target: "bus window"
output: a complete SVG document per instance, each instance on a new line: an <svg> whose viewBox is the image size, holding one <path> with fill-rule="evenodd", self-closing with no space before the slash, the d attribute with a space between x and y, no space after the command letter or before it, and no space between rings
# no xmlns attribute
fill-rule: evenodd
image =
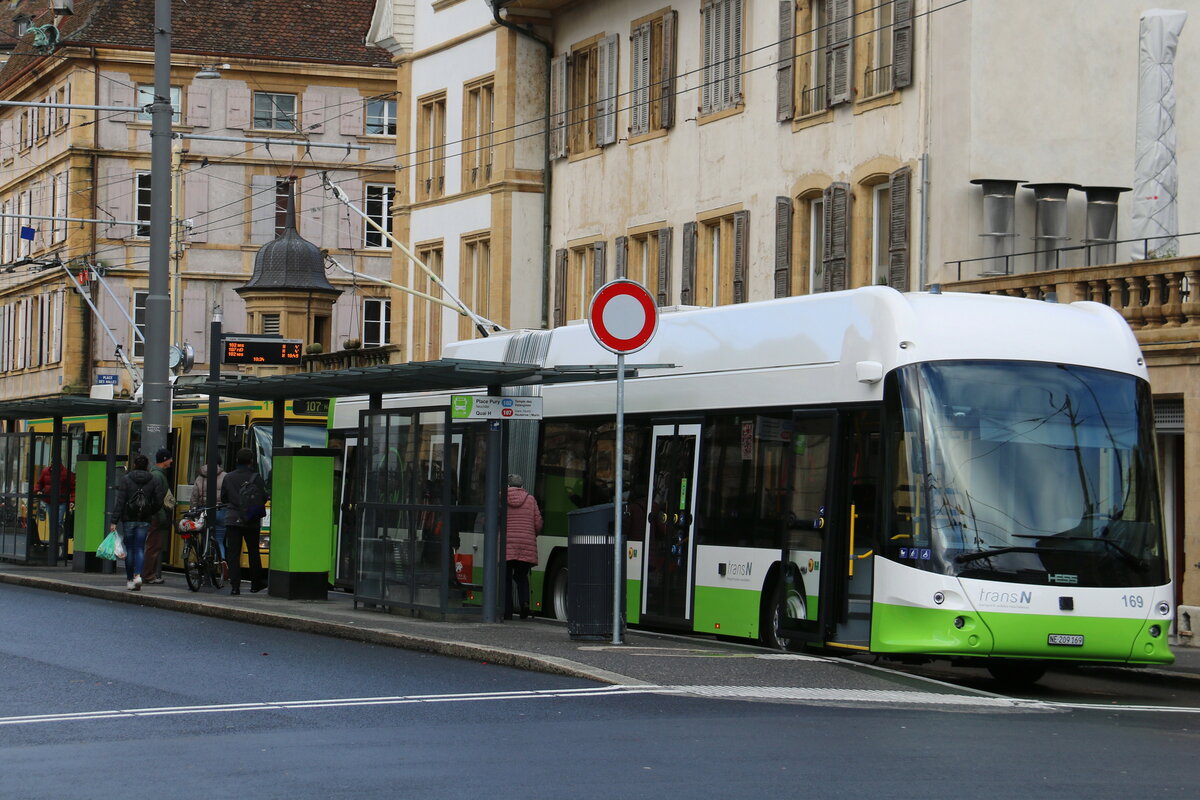
<svg viewBox="0 0 1200 800"><path fill-rule="evenodd" d="M326 426L317 424L285 424L284 429L284 447L298 448L302 447L325 448L328 432ZM255 451L259 471L265 481L269 483L272 467L272 444L273 438L272 427L269 423L251 426L253 447Z"/></svg>
<svg viewBox="0 0 1200 800"><path fill-rule="evenodd" d="M706 424L701 475L702 489L700 502L698 540L707 545L744 546L779 548L784 519L789 509L791 463L788 457L793 428L790 413L714 417Z"/></svg>
<svg viewBox="0 0 1200 800"><path fill-rule="evenodd" d="M193 418L191 422L185 478L187 483L192 484L199 474L201 466L207 462L207 419Z"/></svg>

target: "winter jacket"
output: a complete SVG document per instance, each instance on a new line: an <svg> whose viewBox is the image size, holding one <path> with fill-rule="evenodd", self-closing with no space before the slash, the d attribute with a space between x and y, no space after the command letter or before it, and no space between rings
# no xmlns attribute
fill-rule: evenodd
<svg viewBox="0 0 1200 800"><path fill-rule="evenodd" d="M165 471L156 465L152 465L149 470L149 474L157 480L161 487L162 491L160 500L166 497L167 493L171 491L170 482ZM168 526L172 523L173 513L173 508L168 508L162 505L154 515L153 520L160 526Z"/></svg>
<svg viewBox="0 0 1200 800"><path fill-rule="evenodd" d="M538 561L536 537L542 528L543 520L536 500L523 488L509 487L507 493L506 560L524 562L536 565Z"/></svg>
<svg viewBox="0 0 1200 800"><path fill-rule="evenodd" d="M261 525L259 520L245 520L241 489L242 485L249 481L257 482L265 500L269 500L270 496L261 475L248 466L240 464L233 472L227 473L219 490L218 496L221 502L227 504L225 522L226 526L245 527L257 529Z"/></svg>
<svg viewBox="0 0 1200 800"><path fill-rule="evenodd" d="M74 502L76 484L74 474L68 470L65 464L60 466L59 498L61 502ZM47 501L49 501L51 490L52 471L50 466L45 466L41 472L35 486L35 493Z"/></svg>
<svg viewBox="0 0 1200 800"><path fill-rule="evenodd" d="M207 478L208 464L202 464L199 469L199 473L194 481L190 503L193 508L207 506ZM215 496L218 502L220 501L222 487L226 473L218 463L217 467L216 492Z"/></svg>
<svg viewBox="0 0 1200 800"><path fill-rule="evenodd" d="M126 512L126 504L139 487L145 486L144 492L151 508L161 508L165 494L162 488L162 484L147 470L133 470L122 476L118 483L116 498L110 518L111 525L130 520Z"/></svg>

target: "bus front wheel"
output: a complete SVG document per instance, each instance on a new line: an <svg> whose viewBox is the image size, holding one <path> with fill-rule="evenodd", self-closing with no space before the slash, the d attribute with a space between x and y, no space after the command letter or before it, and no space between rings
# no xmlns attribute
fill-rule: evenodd
<svg viewBox="0 0 1200 800"><path fill-rule="evenodd" d="M788 618L802 620L807 618L806 602L801 586L791 584L782 577L776 580L763 613L763 617L760 627L760 642L763 646L780 650L790 650L793 644L792 640L783 634L784 620Z"/></svg>
<svg viewBox="0 0 1200 800"><path fill-rule="evenodd" d="M549 591L544 591L544 596L549 598L549 602L544 604L544 610L554 619L565 622L568 618L568 567L560 561L551 570L546 585Z"/></svg>

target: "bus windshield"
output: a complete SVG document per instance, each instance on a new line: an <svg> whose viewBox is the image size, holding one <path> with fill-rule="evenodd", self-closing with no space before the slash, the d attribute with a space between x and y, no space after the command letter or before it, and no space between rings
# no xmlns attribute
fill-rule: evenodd
<svg viewBox="0 0 1200 800"><path fill-rule="evenodd" d="M284 447L307 447L322 448L326 446L328 430L326 426L318 424L284 424ZM269 484L272 467L272 427L269 423L251 426L255 444L254 450L258 461L258 469L264 480Z"/></svg>
<svg viewBox="0 0 1200 800"><path fill-rule="evenodd" d="M1017 362L942 362L907 366L897 371L889 400L899 425L891 439L895 481L889 554L904 563L961 577L1062 586L1150 586L1167 582L1167 566L1159 511L1149 386L1132 376L1079 366Z"/></svg>

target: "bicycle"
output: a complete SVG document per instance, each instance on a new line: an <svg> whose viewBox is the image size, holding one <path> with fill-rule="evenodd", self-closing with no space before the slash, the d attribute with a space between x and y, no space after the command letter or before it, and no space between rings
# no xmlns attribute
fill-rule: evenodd
<svg viewBox="0 0 1200 800"><path fill-rule="evenodd" d="M183 516L178 525L180 536L184 539L183 562L186 581L190 591L197 592L207 582L215 589L221 589L224 582L227 567L219 551L215 537L215 525L209 526L209 510L216 511L224 506L219 505L211 509L200 507L191 507Z"/></svg>

